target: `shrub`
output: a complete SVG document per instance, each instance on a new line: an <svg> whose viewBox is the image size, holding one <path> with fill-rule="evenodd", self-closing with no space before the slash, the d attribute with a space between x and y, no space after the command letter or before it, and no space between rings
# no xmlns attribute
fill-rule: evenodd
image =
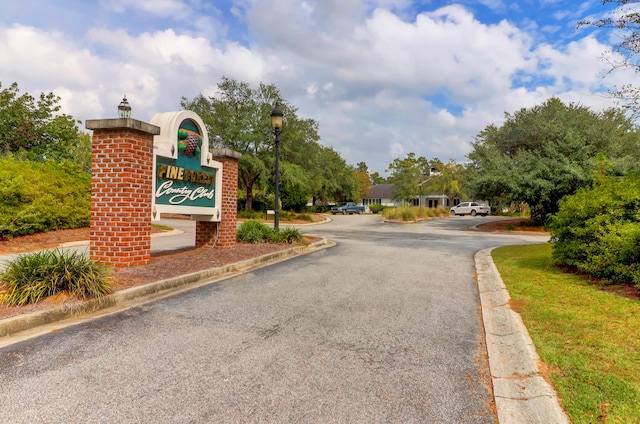
<svg viewBox="0 0 640 424"><path fill-rule="evenodd" d="M439 217L450 216L450 210L448 207L438 206L436 209L437 216Z"/></svg>
<svg viewBox="0 0 640 424"><path fill-rule="evenodd" d="M330 212L332 206L328 205L317 205L315 206L307 206L305 207L305 211L309 213L326 213Z"/></svg>
<svg viewBox="0 0 640 424"><path fill-rule="evenodd" d="M383 217L386 219L400 219L401 215L400 210L400 208L394 207L386 207L382 212Z"/></svg>
<svg viewBox="0 0 640 424"><path fill-rule="evenodd" d="M260 219L264 218L265 214L265 212L258 211L254 211L240 210L237 214L238 217L244 219Z"/></svg>
<svg viewBox="0 0 640 424"><path fill-rule="evenodd" d="M69 162L58 163L53 161L37 162L8 157L0 159L0 180L3 184L0 188L0 238L8 238L19 235L24 235L60 229L88 227L90 219L90 175L84 173L80 167Z"/></svg>
<svg viewBox="0 0 640 424"><path fill-rule="evenodd" d="M265 241L269 239L270 235L273 231L270 227L265 224L258 221L252 220L247 220L238 227L236 235L236 239L241 242L250 243L260 243Z"/></svg>
<svg viewBox="0 0 640 424"><path fill-rule="evenodd" d="M273 231L271 241L275 243L282 243L291 244L295 242L300 242L303 240L302 233L298 229L292 228L285 228L278 231Z"/></svg>
<svg viewBox="0 0 640 424"><path fill-rule="evenodd" d="M414 221L418 219L423 219L447 216L451 216L449 210L443 207L432 208L426 207L386 207L383 211L383 216L387 219L393 220Z"/></svg>
<svg viewBox="0 0 640 424"><path fill-rule="evenodd" d="M20 255L16 259L9 263L6 270L0 277L0 285L4 293L2 297L3 302L12 305L23 305L37 302L44 297L66 291L79 298L100 297L110 292L111 283L108 277L109 268L96 262L90 260L87 255L72 251L67 251L59 250L49 250Z"/></svg>
<svg viewBox="0 0 640 424"><path fill-rule="evenodd" d="M265 242L278 243L290 243L299 242L303 240L302 234L298 229L290 228L280 229L277 231L263 223L253 220L248 220L239 226L237 232L236 237L237 241L248 243L261 243Z"/></svg>
<svg viewBox="0 0 640 424"><path fill-rule="evenodd" d="M279 216L280 220L288 221L292 221L295 219L296 215L294 212L284 211L286 210L282 210L280 211L279 212Z"/></svg>
<svg viewBox="0 0 640 424"><path fill-rule="evenodd" d="M383 211L386 207L386 206L378 204L371 204L373 205L369 205L369 209L372 213L376 214Z"/></svg>
<svg viewBox="0 0 640 424"><path fill-rule="evenodd" d="M295 219L304 221L313 222L313 217L310 215L306 213L300 213L302 214L298 214Z"/></svg>
<svg viewBox="0 0 640 424"><path fill-rule="evenodd" d="M638 178L627 177L622 179L610 178L602 178L594 188L584 188L577 191L575 195L565 197L560 203L559 211L551 221L550 228L552 234L554 262L558 265L583 272L609 282L635 283L640 288L640 182Z"/></svg>
<svg viewBox="0 0 640 424"><path fill-rule="evenodd" d="M413 210L412 208L402 208L401 212L401 216L403 221L416 221L416 215Z"/></svg>

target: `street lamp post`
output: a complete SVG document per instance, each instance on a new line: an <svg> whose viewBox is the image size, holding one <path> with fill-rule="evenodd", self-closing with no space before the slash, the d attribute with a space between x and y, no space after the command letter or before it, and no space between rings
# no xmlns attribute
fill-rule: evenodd
<svg viewBox="0 0 640 424"><path fill-rule="evenodd" d="M277 102L270 115L275 137L275 193L274 224L274 228L277 232L279 229L279 142L280 144L279 135L282 127L283 117L283 112L279 109L279 105Z"/></svg>

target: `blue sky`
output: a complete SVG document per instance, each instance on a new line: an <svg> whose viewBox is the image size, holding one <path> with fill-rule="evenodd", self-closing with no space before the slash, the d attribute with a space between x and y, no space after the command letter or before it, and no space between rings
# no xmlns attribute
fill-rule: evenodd
<svg viewBox="0 0 640 424"><path fill-rule="evenodd" d="M115 117L117 106L125 92L132 106L133 117L148 122L155 113L178 110L181 96L213 95L222 75L257 86L260 82L276 84L287 101L297 107L301 116L319 121L321 142L336 149L350 165L365 161L371 170L384 174L388 164L410 152L433 159L465 161L475 135L491 124L501 125L505 114L541 103L553 96L600 110L615 104L603 94L610 87L640 83L638 74L620 71L603 78L607 65L600 57L610 49L608 33L598 33L592 28L575 29L579 20L603 16L613 8L595 0L580 1L562 0L459 0L305 0L0 0L0 83L5 87L16 81L22 92L52 91L60 97L64 111L81 120Z"/></svg>

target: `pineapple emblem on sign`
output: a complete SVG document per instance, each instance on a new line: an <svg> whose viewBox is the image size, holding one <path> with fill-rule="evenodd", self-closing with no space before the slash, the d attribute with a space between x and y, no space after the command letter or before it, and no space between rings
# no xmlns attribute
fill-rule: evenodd
<svg viewBox="0 0 640 424"><path fill-rule="evenodd" d="M178 131L178 151L183 153L187 156L199 156L201 152L202 142L202 138L200 134L195 131L185 128L181 127Z"/></svg>

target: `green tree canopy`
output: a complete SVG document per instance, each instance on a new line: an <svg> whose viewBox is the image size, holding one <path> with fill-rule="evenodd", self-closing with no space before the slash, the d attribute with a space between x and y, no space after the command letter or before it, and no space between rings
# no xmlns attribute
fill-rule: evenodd
<svg viewBox="0 0 640 424"><path fill-rule="evenodd" d="M409 201L420 194L421 186L425 179L430 173L430 163L424 156L416 157L414 152L407 153L407 157L403 159L397 158L389 165L387 170L390 174L387 180L393 185L394 193L394 197L399 200Z"/></svg>
<svg viewBox="0 0 640 424"><path fill-rule="evenodd" d="M42 93L38 100L26 93L20 95L18 84L13 82L10 87L2 89L0 82L0 155L12 154L16 157L37 161L51 160L57 162L68 160L80 165L86 172L90 172L91 162L91 144L89 135L80 131L75 120L71 116L57 113L60 111L59 98L52 93Z"/></svg>
<svg viewBox="0 0 640 424"><path fill-rule="evenodd" d="M637 128L620 109L612 109L597 114L587 108L573 103L566 105L556 98L552 98L541 105L528 109L522 109L513 114L505 113L505 123L500 127L490 125L478 134L472 144L473 150L467 157L472 161L469 168L471 172L469 185L475 196L499 204L526 202L532 209L533 218L541 221L558 211L558 200L592 183L597 155L604 155L611 160L614 173L621 175L638 168L640 145Z"/></svg>
<svg viewBox="0 0 640 424"><path fill-rule="evenodd" d="M272 84L267 85L262 83L255 89L243 82L239 82L225 77L218 85L216 95L208 97L200 95L191 100L183 97L181 104L183 109L195 111L203 120L212 139L218 134L222 138L224 146L243 153L239 166L239 186L246 191L246 209L252 209L255 190L274 192L275 175L275 140L271 123L270 113L277 102L284 114L283 127L280 134L281 184L282 203L285 208L298 209L311 198L330 199L344 197L357 191L357 182L352 173L336 152L319 145L318 125L316 121L299 117L296 108L283 99L277 87ZM351 177L348 183L343 180L347 174Z"/></svg>
<svg viewBox="0 0 640 424"><path fill-rule="evenodd" d="M378 172L374 172L370 174L370 177L374 186L375 185L383 184L387 183L387 179L381 176L380 176Z"/></svg>
<svg viewBox="0 0 640 424"><path fill-rule="evenodd" d="M435 158L430 163L431 174L429 178L424 181L424 187L427 193L442 193L448 197L451 206L455 197L464 197L463 185L466 171L464 166L456 163L453 159L446 163L442 163L439 159Z"/></svg>

